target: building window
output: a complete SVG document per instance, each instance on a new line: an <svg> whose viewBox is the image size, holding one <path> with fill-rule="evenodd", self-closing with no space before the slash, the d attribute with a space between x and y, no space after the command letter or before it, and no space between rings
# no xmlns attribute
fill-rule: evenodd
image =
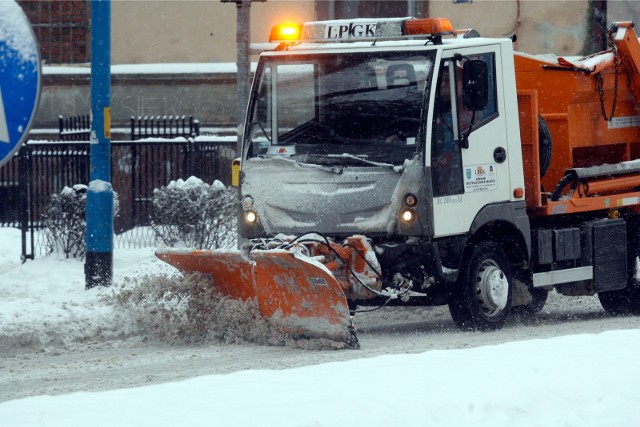
<svg viewBox="0 0 640 427"><path fill-rule="evenodd" d="M358 13L359 17L368 18L378 18L399 17L403 17L413 15L413 13L409 11L410 2L396 1L360 1L358 5Z"/></svg>
<svg viewBox="0 0 640 427"><path fill-rule="evenodd" d="M424 0L398 0L394 1L382 0L315 0L315 6L316 18L321 20L328 19L380 18L405 17L409 16L418 17L423 17L428 16L428 1Z"/></svg>
<svg viewBox="0 0 640 427"><path fill-rule="evenodd" d="M46 1L18 0L31 23L40 47L42 62L51 64L74 63L84 63L90 61L90 13L89 2L84 0L50 0Z"/></svg>

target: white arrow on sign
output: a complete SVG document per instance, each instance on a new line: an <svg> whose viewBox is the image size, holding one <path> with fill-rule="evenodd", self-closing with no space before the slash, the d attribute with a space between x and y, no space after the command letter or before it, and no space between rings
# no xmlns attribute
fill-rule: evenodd
<svg viewBox="0 0 640 427"><path fill-rule="evenodd" d="M2 95L2 91L0 87L0 143L10 143L10 139L9 135L8 130Z"/></svg>

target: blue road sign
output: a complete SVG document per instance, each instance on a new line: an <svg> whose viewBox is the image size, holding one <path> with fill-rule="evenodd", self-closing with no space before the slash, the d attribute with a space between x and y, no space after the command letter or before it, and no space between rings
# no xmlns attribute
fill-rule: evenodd
<svg viewBox="0 0 640 427"><path fill-rule="evenodd" d="M0 166L7 162L26 139L38 104L40 90L41 72L38 46L30 23L19 5L13 0L0 0Z"/></svg>

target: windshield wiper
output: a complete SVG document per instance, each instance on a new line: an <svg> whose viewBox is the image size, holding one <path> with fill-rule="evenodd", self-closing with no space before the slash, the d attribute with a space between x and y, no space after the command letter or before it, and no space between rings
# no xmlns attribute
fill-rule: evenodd
<svg viewBox="0 0 640 427"><path fill-rule="evenodd" d="M343 153L341 154L326 154L325 156L329 158L343 158L356 160L365 164L376 166L394 168L394 164L373 161L363 158L366 156L359 156L348 153Z"/></svg>

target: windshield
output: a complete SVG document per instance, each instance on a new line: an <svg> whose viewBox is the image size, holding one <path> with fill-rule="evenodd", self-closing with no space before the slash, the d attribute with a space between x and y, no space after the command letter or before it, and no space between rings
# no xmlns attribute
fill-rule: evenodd
<svg viewBox="0 0 640 427"><path fill-rule="evenodd" d="M374 165L382 163L397 165L412 157L420 145L421 117L426 82L430 80L433 67L433 56L431 52L378 52L301 55L290 55L274 57L263 57L258 72L258 81L251 105L246 136L248 157L260 157L285 156L301 162L332 165L341 164Z"/></svg>

